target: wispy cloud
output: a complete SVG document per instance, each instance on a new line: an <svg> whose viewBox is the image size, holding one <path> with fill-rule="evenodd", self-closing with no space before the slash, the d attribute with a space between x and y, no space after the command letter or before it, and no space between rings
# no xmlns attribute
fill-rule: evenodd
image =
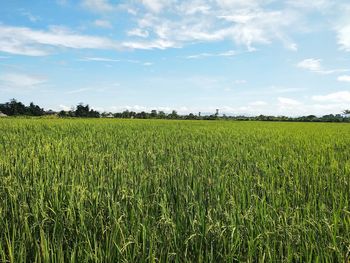
<svg viewBox="0 0 350 263"><path fill-rule="evenodd" d="M340 103L345 102L349 103L350 101L350 92L348 91L340 91L332 93L331 93L324 95L317 95L312 97L313 100L321 102L327 102Z"/></svg>
<svg viewBox="0 0 350 263"><path fill-rule="evenodd" d="M79 61L92 62L124 62L129 63L142 65L146 66L150 66L154 64L155 63L149 62L145 62L137 60L129 59L116 59L101 57L85 57L80 59L79 60Z"/></svg>
<svg viewBox="0 0 350 263"><path fill-rule="evenodd" d="M105 28L109 29L113 28L112 24L107 20L98 19L94 21L94 25L101 28Z"/></svg>
<svg viewBox="0 0 350 263"><path fill-rule="evenodd" d="M0 25L0 51L15 54L34 56L43 56L47 55L51 52L53 47L60 48L85 49L117 49L121 47L118 44L108 38L77 34L66 29L58 27L51 27L50 31L35 30L25 27L17 27Z"/></svg>
<svg viewBox="0 0 350 263"><path fill-rule="evenodd" d="M147 30L143 30L139 28L137 28L127 31L127 35L130 36L135 36L139 37L146 38L149 36L149 32Z"/></svg>
<svg viewBox="0 0 350 263"><path fill-rule="evenodd" d="M34 75L30 74L17 73L9 72L10 73L5 73L1 75L0 76L0 89L3 89L15 91L19 91L27 89L31 89L39 87L43 84L47 82L47 79L41 76Z"/></svg>
<svg viewBox="0 0 350 263"><path fill-rule="evenodd" d="M209 57L231 57L237 55L237 52L234 50L230 50L226 51L217 53L201 53L193 55L190 55L185 58L189 59L197 59Z"/></svg>
<svg viewBox="0 0 350 263"><path fill-rule="evenodd" d="M92 11L97 12L110 12L115 10L115 7L111 4L110 4L108 0L83 0L82 3L84 7Z"/></svg>
<svg viewBox="0 0 350 263"><path fill-rule="evenodd" d="M294 99L283 97L278 97L278 102L280 107L285 108L293 108L301 105L302 103Z"/></svg>
<svg viewBox="0 0 350 263"><path fill-rule="evenodd" d="M249 103L250 106L254 106L259 107L268 105L268 103L264 101L256 101Z"/></svg>
<svg viewBox="0 0 350 263"><path fill-rule="evenodd" d="M81 59L78 60L83 61L88 61L103 62L121 62L121 60L117 59L106 58L102 57L85 57Z"/></svg>
<svg viewBox="0 0 350 263"><path fill-rule="evenodd" d="M337 69L327 70L323 68L321 64L322 60L320 59L310 58L300 61L297 65L297 67L311 71L315 73L322 74L331 74L335 73L344 72L350 71L349 69Z"/></svg>
<svg viewBox="0 0 350 263"><path fill-rule="evenodd" d="M32 13L22 9L21 11L21 15L22 15L28 18L30 21L34 23L42 19L38 16L32 14Z"/></svg>
<svg viewBox="0 0 350 263"><path fill-rule="evenodd" d="M81 93L93 90L90 88L81 88L79 89L71 90L66 92L66 94L74 94Z"/></svg>
<svg viewBox="0 0 350 263"><path fill-rule="evenodd" d="M350 75L341 75L343 76L339 76L337 79L338 81L343 82L350 82Z"/></svg>
<svg viewBox="0 0 350 263"><path fill-rule="evenodd" d="M344 25L340 26L336 29L337 33L337 37L338 45L339 43L341 49L349 52L350 50L350 21L349 24Z"/></svg>

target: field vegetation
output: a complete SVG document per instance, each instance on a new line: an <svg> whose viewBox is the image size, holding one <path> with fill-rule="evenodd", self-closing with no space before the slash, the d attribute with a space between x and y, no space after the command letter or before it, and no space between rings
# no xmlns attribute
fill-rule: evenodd
<svg viewBox="0 0 350 263"><path fill-rule="evenodd" d="M88 119L7 119L0 119L0 262L343 262L350 250L350 128L349 124L316 123L205 121Z"/></svg>

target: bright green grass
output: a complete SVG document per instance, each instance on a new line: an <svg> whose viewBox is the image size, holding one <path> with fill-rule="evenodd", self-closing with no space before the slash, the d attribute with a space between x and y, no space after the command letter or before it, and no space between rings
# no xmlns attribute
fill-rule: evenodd
<svg viewBox="0 0 350 263"><path fill-rule="evenodd" d="M333 124L200 121L84 120L0 119L0 262L233 262L344 262L350 246L350 124Z"/></svg>

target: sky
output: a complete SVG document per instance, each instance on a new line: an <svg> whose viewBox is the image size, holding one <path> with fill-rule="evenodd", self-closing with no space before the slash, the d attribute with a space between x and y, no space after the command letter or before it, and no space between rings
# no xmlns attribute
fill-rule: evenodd
<svg viewBox="0 0 350 263"><path fill-rule="evenodd" d="M279 115L296 116L313 114L318 115L338 113L350 108L350 2L346 0L134 0L127 1L116 0L6 0L0 2L0 103L15 98L27 104L33 101L46 109L67 110L80 103L84 103L99 111L118 112L125 110L141 111L162 110L168 112L174 109L180 114L193 113L213 113L219 108L220 114L237 115Z"/></svg>

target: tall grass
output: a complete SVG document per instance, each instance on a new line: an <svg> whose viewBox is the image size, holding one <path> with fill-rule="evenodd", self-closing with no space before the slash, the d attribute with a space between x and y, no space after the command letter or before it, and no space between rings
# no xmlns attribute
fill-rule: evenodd
<svg viewBox="0 0 350 263"><path fill-rule="evenodd" d="M350 248L350 125L343 124L231 122L112 120L47 120L1 119L0 124L0 262L237 262L343 262Z"/></svg>

